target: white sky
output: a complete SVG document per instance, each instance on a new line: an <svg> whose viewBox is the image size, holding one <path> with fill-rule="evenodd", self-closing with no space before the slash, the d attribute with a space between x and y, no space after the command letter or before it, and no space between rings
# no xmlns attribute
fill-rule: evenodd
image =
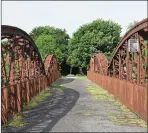
<svg viewBox="0 0 148 133"><path fill-rule="evenodd" d="M127 26L129 23L134 21L135 20L140 21L145 18L147 17L147 1L20 1L22 2L16 1L2 1L2 24L5 25L9 25L16 26L24 30L29 33L35 26L43 26L47 25L52 26L59 28L66 29L67 33L71 36L74 31L81 25L92 21L99 18L102 18L106 20L111 19L121 25L123 29L121 36L125 33Z"/></svg>

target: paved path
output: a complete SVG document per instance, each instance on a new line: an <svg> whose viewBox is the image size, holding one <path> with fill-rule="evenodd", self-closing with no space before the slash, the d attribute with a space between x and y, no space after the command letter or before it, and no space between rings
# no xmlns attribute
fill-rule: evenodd
<svg viewBox="0 0 148 133"><path fill-rule="evenodd" d="M30 111L24 113L24 117L27 122L30 123L26 126L18 128L12 128L8 131L19 132L25 131L30 132L147 132L146 128L139 127L127 125L128 126L118 126L114 123L108 119L108 112L118 112L120 111L115 105L108 101L101 101L93 99L91 95L86 91L86 88L90 85L92 85L92 82L86 79L80 79L72 78L73 77L69 78L59 79L56 83L57 85L61 85L66 87L67 88L62 91L53 91L53 96L49 98L44 102L38 105L34 110ZM89 113L91 112L92 113L88 115L88 111Z"/></svg>

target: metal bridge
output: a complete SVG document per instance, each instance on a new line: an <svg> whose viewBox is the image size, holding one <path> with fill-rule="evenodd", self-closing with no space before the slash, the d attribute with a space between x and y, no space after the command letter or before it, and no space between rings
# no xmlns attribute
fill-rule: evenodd
<svg viewBox="0 0 148 133"><path fill-rule="evenodd" d="M147 94L148 76L148 19L145 19L138 23L125 34L115 49L109 62L108 62L106 56L101 53L98 54L94 53L91 58L90 61L90 69L87 74L88 78L100 86L106 89L111 93L117 96L117 98L131 110L139 115L142 119L147 120L147 113L148 108L147 104L148 92Z"/></svg>
<svg viewBox="0 0 148 133"><path fill-rule="evenodd" d="M2 25L1 40L1 46L2 50L1 57L1 72L2 94L2 106L1 104L2 112L2 123L6 123L9 117L13 115L15 112L19 112L23 108L23 104L25 103L29 103L31 99L33 96L38 94L41 90L46 88L60 76L58 66L55 55L48 55L45 59L45 61L42 61L41 56L38 50L38 49L29 35L24 31L16 27L9 26L5 25Z"/></svg>
<svg viewBox="0 0 148 133"><path fill-rule="evenodd" d="M24 103L29 103L32 97L40 93L40 91L46 88L56 80L60 77L58 66L55 55L48 55L43 62L41 56L34 42L28 34L24 31L16 27L2 25L1 28L1 65L2 101L2 123L6 123L9 117L15 113L21 111ZM134 112L138 114L142 119L147 120L147 93L148 73L148 43L144 41L148 40L148 19L144 19L127 32L121 40L113 53L110 62L101 52L100 54L94 53L90 60L90 69L87 74L88 78L100 86L106 89L111 93L117 96L118 99L130 109ZM136 42L137 45L130 46L130 41ZM133 51L132 47L136 48Z"/></svg>

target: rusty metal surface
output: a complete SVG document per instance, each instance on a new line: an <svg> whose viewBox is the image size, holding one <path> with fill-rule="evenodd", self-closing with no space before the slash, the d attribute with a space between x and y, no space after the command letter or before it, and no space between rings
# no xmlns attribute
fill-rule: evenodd
<svg viewBox="0 0 148 133"><path fill-rule="evenodd" d="M127 31L119 43L118 43L117 47L113 53L112 58L113 58L116 53L121 46L122 46L125 41L126 40L134 34L139 31L144 30L146 33L148 30L148 18L146 18L144 19L138 23L128 31ZM112 61L112 60L111 58L110 65Z"/></svg>
<svg viewBox="0 0 148 133"><path fill-rule="evenodd" d="M90 63L90 71L95 71L93 72L99 73L105 75L107 75L108 66L108 62L106 56L104 54L100 53L99 54L95 53L91 56Z"/></svg>
<svg viewBox="0 0 148 133"><path fill-rule="evenodd" d="M138 23L125 34L117 46L115 50L112 55L110 62L109 62L107 67L105 66L107 68L106 73L103 73L97 69L93 69L96 67L94 66L98 66L98 62L95 62L94 57L95 54L93 54L90 60L90 69L87 74L87 77L98 85L102 87L118 97L119 100L124 104L131 110L136 113L143 119L147 121L147 115L148 111L147 101L148 95L147 91L148 83L148 18L145 19ZM128 43L129 39L137 39L139 46L138 44L139 51L134 52L128 51ZM98 55L96 60L100 60L99 54L97 54ZM147 41L147 43L144 42Z"/></svg>
<svg viewBox="0 0 148 133"><path fill-rule="evenodd" d="M47 76L48 81L49 79L49 83L52 83L54 81L60 76L59 73L58 62L57 64L56 56L54 55L48 55L45 59L44 63L45 71L45 72Z"/></svg>
<svg viewBox="0 0 148 133"><path fill-rule="evenodd" d="M31 98L36 95L40 93L41 90L46 88L47 87L59 77L58 65L56 61L56 57L55 55L47 56L45 62L42 61L41 56L38 49L33 41L27 33L19 28L5 25L1 25L1 49L2 47L1 54L1 76L2 98L2 123L6 123L9 117L13 115L15 112L19 112L23 108L23 104L26 103L30 102Z"/></svg>
<svg viewBox="0 0 148 133"><path fill-rule="evenodd" d="M147 88L146 88L142 86L136 85L132 83L126 81L111 77L99 74L94 73L96 72L88 71L87 75L88 79L89 79L94 82L98 85L107 90L108 92L114 94L112 95L116 95L117 99L123 104L127 106L130 110L134 112L138 115L143 119L146 121L148 121L147 117L148 111L147 106L148 108L147 97Z"/></svg>
<svg viewBox="0 0 148 133"><path fill-rule="evenodd" d="M39 75L43 75L44 73L44 65L41 58L40 54L36 46L33 41L28 35L27 33L18 28L10 26L2 25L1 40L1 47L2 51L1 56L1 64L2 76L1 74L2 80L2 87L15 84L21 82L19 81L24 81L35 77Z"/></svg>
<svg viewBox="0 0 148 133"><path fill-rule="evenodd" d="M145 43L145 41L148 41L148 19L144 19L144 20L140 22L126 33L117 46L117 47L113 53L113 55L109 64L109 70L110 76L111 76L128 81L134 83L146 86L148 82L148 55L146 54L148 51L148 44ZM128 52L128 40L131 39L138 39L139 45L140 46L138 46L140 50L139 51L134 53L130 52Z"/></svg>

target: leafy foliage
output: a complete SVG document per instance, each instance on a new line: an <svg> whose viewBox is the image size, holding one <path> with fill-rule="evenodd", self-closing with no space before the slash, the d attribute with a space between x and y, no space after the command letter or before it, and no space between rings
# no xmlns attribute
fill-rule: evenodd
<svg viewBox="0 0 148 133"><path fill-rule="evenodd" d="M114 22L110 20L106 21L101 19L99 19L87 24L85 24L80 27L73 35L69 42L68 48L69 56L67 60L67 62L73 66L83 68L88 68L88 66L90 59L92 53L101 53L99 52L105 53L110 56L110 54L120 39L121 26Z"/></svg>
<svg viewBox="0 0 148 133"><path fill-rule="evenodd" d="M138 21L134 21L130 23L129 23L127 27L127 31L131 29L132 27L138 23Z"/></svg>
<svg viewBox="0 0 148 133"><path fill-rule="evenodd" d="M67 48L69 37L68 33L67 35L65 28L64 30L57 28L56 28L49 26L38 26L40 27L36 27L31 31L30 35L33 39L37 45L37 47L38 47L43 59L48 55L51 54L55 54L57 58L58 63L60 64L64 61L66 61L67 57L67 50L68 52Z"/></svg>

